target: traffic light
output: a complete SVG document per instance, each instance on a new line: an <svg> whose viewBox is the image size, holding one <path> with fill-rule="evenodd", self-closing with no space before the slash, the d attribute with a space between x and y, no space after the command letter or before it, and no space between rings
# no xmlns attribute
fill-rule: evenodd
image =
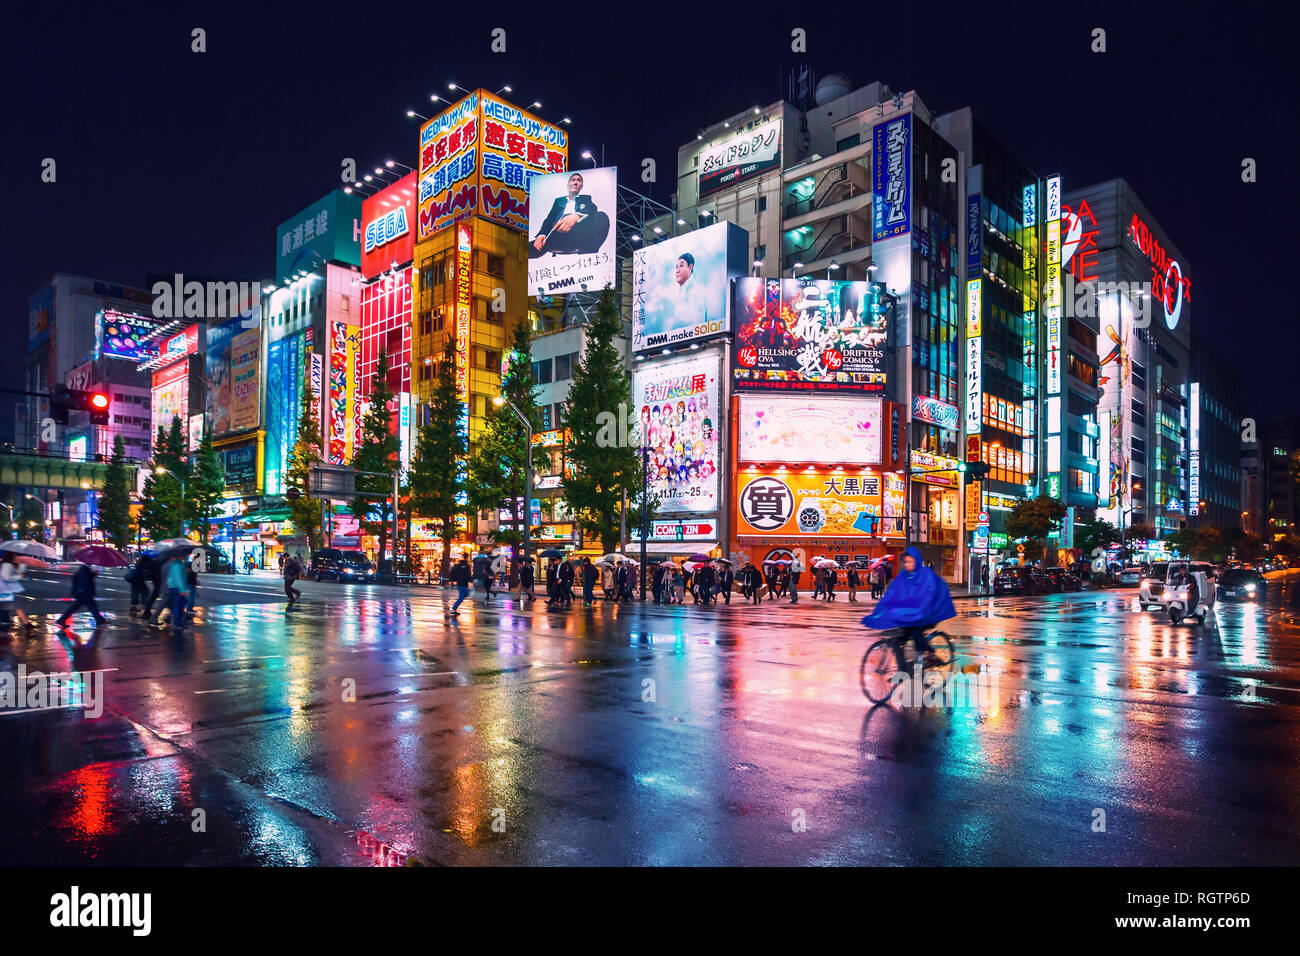
<svg viewBox="0 0 1300 956"><path fill-rule="evenodd" d="M92 425L108 425L110 398L106 392L99 390L81 390L68 388L64 386L56 386L51 389L50 398L52 415L57 422L66 424L68 410L75 410L89 412L89 420Z"/></svg>
<svg viewBox="0 0 1300 956"><path fill-rule="evenodd" d="M966 477L969 482L980 482L986 478L990 469L990 464L983 462L970 462L968 463L963 463L961 470L965 473Z"/></svg>

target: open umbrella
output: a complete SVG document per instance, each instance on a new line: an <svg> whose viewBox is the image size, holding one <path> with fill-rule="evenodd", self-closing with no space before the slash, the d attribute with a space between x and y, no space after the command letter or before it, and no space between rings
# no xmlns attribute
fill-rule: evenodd
<svg viewBox="0 0 1300 956"><path fill-rule="evenodd" d="M546 558L558 558L563 557L563 553L555 548L549 548L540 552L540 556Z"/></svg>
<svg viewBox="0 0 1300 956"><path fill-rule="evenodd" d="M88 546L79 550L71 557L75 560L88 565L100 567L127 567L129 562L124 555L112 548L101 546Z"/></svg>
<svg viewBox="0 0 1300 956"><path fill-rule="evenodd" d="M153 548L161 552L185 547L190 548L199 546L200 542L187 538L171 538L153 543Z"/></svg>
<svg viewBox="0 0 1300 956"><path fill-rule="evenodd" d="M660 567L667 568L674 568L678 565L673 561L669 560L665 560L660 563Z"/></svg>
<svg viewBox="0 0 1300 956"><path fill-rule="evenodd" d="M826 558L816 559L814 563L814 568L839 568L839 564L833 560Z"/></svg>
<svg viewBox="0 0 1300 956"><path fill-rule="evenodd" d="M711 560L708 555L701 553L697 553L689 556L686 560L693 562L698 562L702 563Z"/></svg>
<svg viewBox="0 0 1300 956"><path fill-rule="evenodd" d="M0 550L13 552L17 554L22 554L48 561L59 561L59 555L56 550L40 542L26 539L19 539L0 543Z"/></svg>
<svg viewBox="0 0 1300 956"><path fill-rule="evenodd" d="M48 569L52 566L45 561L32 555L22 554L17 554L13 559L14 563L37 569Z"/></svg>

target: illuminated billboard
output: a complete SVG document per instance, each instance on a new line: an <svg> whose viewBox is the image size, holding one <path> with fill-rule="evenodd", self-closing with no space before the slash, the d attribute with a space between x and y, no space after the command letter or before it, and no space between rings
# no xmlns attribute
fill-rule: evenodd
<svg viewBox="0 0 1300 956"><path fill-rule="evenodd" d="M659 498L658 515L717 511L719 504L719 436L723 426L720 405L721 358L717 353L706 353L642 364L633 375L633 402L645 443L650 448L648 476L650 492Z"/></svg>
<svg viewBox="0 0 1300 956"><path fill-rule="evenodd" d="M353 440L359 408L355 379L356 357L360 349L360 329L340 321L330 321L329 326L329 359L327 412L324 424L329 462L341 464L351 461L353 450Z"/></svg>
<svg viewBox="0 0 1300 956"><path fill-rule="evenodd" d="M635 250L633 257L633 350L637 351L699 341L729 333L730 279L748 272L748 233L733 224L723 222Z"/></svg>
<svg viewBox="0 0 1300 956"><path fill-rule="evenodd" d="M780 120L774 120L742 133L704 151L699 159L698 195L703 198L729 186L736 185L781 165Z"/></svg>
<svg viewBox="0 0 1300 956"><path fill-rule="evenodd" d="M231 390L230 427L233 432L259 427L259 396L258 392L260 361L261 328L253 328L240 332L231 339Z"/></svg>
<svg viewBox="0 0 1300 956"><path fill-rule="evenodd" d="M153 319L113 310L103 310L95 314L95 336L94 359L100 357L125 359L139 363L154 358L158 353L158 342L152 338L159 325Z"/></svg>
<svg viewBox="0 0 1300 956"><path fill-rule="evenodd" d="M842 396L786 396L741 394L739 398L737 460L743 462L819 464L837 465L846 464L872 465L881 463L883 450L883 399Z"/></svg>
<svg viewBox="0 0 1300 956"><path fill-rule="evenodd" d="M873 216L872 242L904 235L910 230L911 186L911 113L906 113L877 124L873 128L872 174L873 186L872 212Z"/></svg>
<svg viewBox="0 0 1300 956"><path fill-rule="evenodd" d="M316 271L322 263L331 261L355 266L360 264L362 203L359 194L334 190L278 226L276 248L276 282L285 283L301 273L307 274Z"/></svg>
<svg viewBox="0 0 1300 956"><path fill-rule="evenodd" d="M413 171L375 194L363 200L361 215L361 272L366 279L372 278L391 268L394 263L401 265L412 261L415 235L415 193L417 186L417 176Z"/></svg>
<svg viewBox="0 0 1300 956"><path fill-rule="evenodd" d="M473 214L524 232L528 227L528 192L531 179L538 174L562 172L567 168L568 136L562 129L483 90L478 89L420 127L416 240L423 240Z"/></svg>
<svg viewBox="0 0 1300 956"><path fill-rule="evenodd" d="M765 389L882 392L885 386L890 301L881 283L796 279L777 280L744 277L735 280L735 339L733 381L737 389Z"/></svg>
<svg viewBox="0 0 1300 956"><path fill-rule="evenodd" d="M183 361L153 373L151 393L151 434L156 436L159 427L169 431L173 417L178 417L183 424L188 422L189 378L189 362Z"/></svg>
<svg viewBox="0 0 1300 956"><path fill-rule="evenodd" d="M534 176L529 188L529 293L539 296L584 291L597 291L615 283L617 167L609 167Z"/></svg>
<svg viewBox="0 0 1300 956"><path fill-rule="evenodd" d="M741 472L737 479L737 493L733 509L733 520L737 536L791 537L876 537L901 533L904 502L900 479L869 470L822 469L815 471L763 471L751 468Z"/></svg>

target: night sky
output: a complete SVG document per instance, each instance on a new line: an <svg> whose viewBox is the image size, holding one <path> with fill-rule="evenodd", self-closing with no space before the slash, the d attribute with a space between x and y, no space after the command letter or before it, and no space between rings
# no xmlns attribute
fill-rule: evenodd
<svg viewBox="0 0 1300 956"><path fill-rule="evenodd" d="M6 13L6 142L3 150L11 213L4 218L7 267L0 276L4 342L0 375L15 383L25 354L27 295L57 270L141 285L147 274L172 273L259 279L272 275L276 225L339 184L340 161L351 156L367 171L389 157L413 166L418 125L405 110L432 115L431 92L455 100L446 85L511 87L520 106L539 99L545 119L572 118L571 158L588 148L631 175L647 155L657 159L660 183L641 189L668 203L674 186L676 148L704 126L783 96L789 70L805 60L818 76L844 71L857 87L879 79L895 90L915 89L935 114L966 105L1040 174L1059 170L1068 189L1120 175L1128 179L1190 263L1193 321L1244 376L1243 415L1300 414L1296 369L1300 348L1290 283L1295 269L1282 264L1296 207L1295 47L1290 30L1264 5L949 4L561 3L524 5L425 2L418 4L129 4L119 9L29 3ZM790 52L790 30L808 30L807 56ZM507 53L489 53L490 30L507 29ZM1106 28L1108 53L1090 53L1092 28ZM1258 183L1241 183L1241 160L1258 160ZM207 30L207 53L190 53L192 28ZM57 184L39 180L44 157L57 160Z"/></svg>

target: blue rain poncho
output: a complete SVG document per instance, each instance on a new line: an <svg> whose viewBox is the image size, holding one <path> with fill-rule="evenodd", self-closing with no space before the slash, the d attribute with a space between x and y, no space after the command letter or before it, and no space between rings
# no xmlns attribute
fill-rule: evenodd
<svg viewBox="0 0 1300 956"><path fill-rule="evenodd" d="M899 627L932 626L955 615L955 609L946 583L931 569L923 566L920 553L914 546L905 550L905 556L912 556L915 562L915 570L909 572L902 568L871 613L862 619L864 627L883 629Z"/></svg>

